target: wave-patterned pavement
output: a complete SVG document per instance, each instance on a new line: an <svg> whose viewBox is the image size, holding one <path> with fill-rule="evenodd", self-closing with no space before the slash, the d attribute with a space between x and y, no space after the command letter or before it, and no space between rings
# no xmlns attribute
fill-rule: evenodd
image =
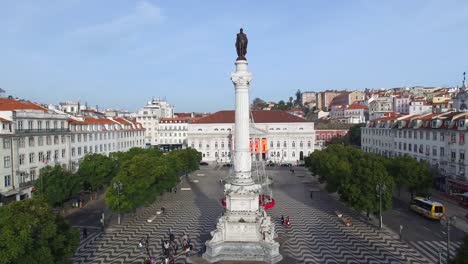
<svg viewBox="0 0 468 264"><path fill-rule="evenodd" d="M309 188L301 182L300 174L306 172L300 169L294 177L288 171L275 169L267 171L274 178L273 195L277 206L268 212L278 224L281 215L290 216L292 225L289 229L277 224L278 239L281 245L281 251L284 257L283 263L434 263L432 253L423 255L419 253L420 249L432 248L426 244L409 245L380 230L361 221L359 216L323 192L316 192L311 200ZM86 241L78 248L73 259L73 263L143 263L146 255L139 250L137 246L140 239L149 235L151 254L160 260L162 251L161 238L167 238L168 229L172 228L177 238L184 232L191 237L197 250L210 237L209 232L213 230L217 220L222 213L222 208L219 201L222 196L222 187L219 183L219 178L224 178L229 171L204 168L190 177L199 181L193 182L184 180L179 186L178 192L165 194L162 198L132 217L125 217L121 226L116 226ZM337 210L353 218L353 225L346 228L333 212ZM163 205L166 209L166 213L162 215L155 214ZM176 263L185 263L185 256L180 256ZM155 219L150 224L146 220L156 215ZM189 187L189 192L179 189ZM460 245L454 245L454 249Z"/></svg>

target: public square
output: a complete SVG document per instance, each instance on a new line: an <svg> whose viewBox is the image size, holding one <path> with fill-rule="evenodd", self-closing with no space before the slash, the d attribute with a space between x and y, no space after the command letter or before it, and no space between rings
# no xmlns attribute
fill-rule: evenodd
<svg viewBox="0 0 468 264"><path fill-rule="evenodd" d="M404 212L405 216L414 218L414 226L405 227L406 234L401 242L397 233L387 229L380 230L374 225L367 222L364 217L349 209L329 194L320 190L315 178L303 167L296 167L293 175L288 168L276 167L267 170L267 174L275 181L271 187L277 205L267 213L274 219L278 236L277 240L281 245L280 250L283 257L282 263L435 263L438 258L438 251L446 246L444 236L429 235L423 240L409 231L417 226L422 226L426 219L410 212ZM140 252L138 245L139 240L149 234L150 254L160 260L162 255L161 239L167 239L169 227L173 229L176 238L182 237L184 231L192 239L195 246L194 254L210 237L209 233L215 228L216 222L223 210L220 201L223 194L221 180L229 176L229 168L206 166L195 172L181 182L176 193L166 193L156 202L149 207L143 209L133 216L124 216L121 227L115 224L102 233L94 233L82 242L73 259L74 263L142 263L147 254ZM336 216L336 210L352 218L352 226L348 227ZM456 240L451 243L452 255L460 243L459 230L454 229L452 237ZM290 216L292 227L284 228L280 223L280 215ZM177 258L177 263L186 263L186 257L182 255ZM166 207L166 214L156 215L161 207ZM203 263L202 259L192 256L191 260ZM315 191L312 198L310 194L311 189ZM151 223L147 219L154 219ZM436 233L438 229L430 231Z"/></svg>

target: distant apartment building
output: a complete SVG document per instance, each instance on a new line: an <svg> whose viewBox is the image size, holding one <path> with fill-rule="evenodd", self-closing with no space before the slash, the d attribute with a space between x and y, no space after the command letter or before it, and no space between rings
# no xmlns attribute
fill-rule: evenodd
<svg viewBox="0 0 468 264"><path fill-rule="evenodd" d="M350 92L348 91L344 91L340 93L340 94L333 98L332 102L329 104L334 105L350 105L354 103L354 102L361 101L365 100L365 93L361 91L354 91Z"/></svg>
<svg viewBox="0 0 468 264"><path fill-rule="evenodd" d="M377 97L377 98L370 100L369 101L369 119L373 119L384 116L387 113L395 112L393 110L393 99L390 97Z"/></svg>
<svg viewBox="0 0 468 264"><path fill-rule="evenodd" d="M316 148L319 149L323 148L328 142L335 138L345 136L348 132L350 130L340 129L316 129L315 132L316 139L315 140Z"/></svg>
<svg viewBox="0 0 468 264"><path fill-rule="evenodd" d="M350 105L332 105L331 107L330 114L328 119L332 122L354 124L364 123L368 120L369 114L368 110L368 106L358 103L354 103Z"/></svg>
<svg viewBox="0 0 468 264"><path fill-rule="evenodd" d="M334 91L326 90L328 91L318 92L317 95L316 105L318 110L329 111L330 107L331 104L334 98L342 93L341 91Z"/></svg>
<svg viewBox="0 0 468 264"><path fill-rule="evenodd" d="M136 119L139 123L141 123L146 130L146 144L156 146L160 144L159 139L159 120L162 118L172 118L174 115L174 107L164 100L158 99L153 99L147 103L147 105L138 111Z"/></svg>
<svg viewBox="0 0 468 264"><path fill-rule="evenodd" d="M159 122L158 132L159 134L159 147L165 151L169 151L175 149L181 149L187 147L187 139L188 123L191 118L185 117L174 117L172 118L161 118ZM179 115L182 116L187 116L185 115Z"/></svg>
<svg viewBox="0 0 468 264"><path fill-rule="evenodd" d="M310 108L312 108L316 106L317 98L317 93L315 92L303 92L301 98L303 107L304 106Z"/></svg>
<svg viewBox="0 0 468 264"><path fill-rule="evenodd" d="M393 96L393 111L397 112L398 113L407 114L411 111L409 110L410 106L411 98L409 95L402 95L398 94L398 95Z"/></svg>
<svg viewBox="0 0 468 264"><path fill-rule="evenodd" d="M415 115L418 115L425 114L433 112L433 106L430 104L424 99L415 99L411 101L409 107L409 112L405 114Z"/></svg>

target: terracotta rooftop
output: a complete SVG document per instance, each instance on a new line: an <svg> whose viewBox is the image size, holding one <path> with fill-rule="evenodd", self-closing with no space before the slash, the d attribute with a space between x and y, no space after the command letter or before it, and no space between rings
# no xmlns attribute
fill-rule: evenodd
<svg viewBox="0 0 468 264"><path fill-rule="evenodd" d="M300 122L308 122L303 118L297 117L285 111L277 110L273 110L269 111L265 110L258 110L253 112L252 110L253 122L258 123L284 123L293 122L291 123ZM191 123L199 124L208 123L235 123L235 112L232 110L226 110L224 111L219 111L213 114L191 121Z"/></svg>
<svg viewBox="0 0 468 264"><path fill-rule="evenodd" d="M6 123L10 123L12 122L8 120L0 117L0 122Z"/></svg>
<svg viewBox="0 0 468 264"><path fill-rule="evenodd" d="M347 109L351 110L360 109L368 109L368 106L357 103L352 103L354 104L349 105Z"/></svg>
<svg viewBox="0 0 468 264"><path fill-rule="evenodd" d="M0 98L0 111L4 111L23 110L41 110L45 112L48 110L37 104L27 101L14 99L4 98Z"/></svg>
<svg viewBox="0 0 468 264"><path fill-rule="evenodd" d="M187 121L188 118L186 117L175 117L171 118L161 118L160 121L183 121L183 122Z"/></svg>

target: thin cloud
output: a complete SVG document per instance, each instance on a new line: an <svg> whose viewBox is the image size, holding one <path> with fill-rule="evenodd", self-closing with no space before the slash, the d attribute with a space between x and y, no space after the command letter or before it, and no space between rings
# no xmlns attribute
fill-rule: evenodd
<svg viewBox="0 0 468 264"><path fill-rule="evenodd" d="M80 46L91 48L98 48L103 45L107 46L120 40L129 39L135 33L142 32L152 26L155 26L162 22L164 18L161 14L161 10L159 7L145 1L137 3L134 9L129 13L113 19L105 23L79 28L65 35L65 41Z"/></svg>

